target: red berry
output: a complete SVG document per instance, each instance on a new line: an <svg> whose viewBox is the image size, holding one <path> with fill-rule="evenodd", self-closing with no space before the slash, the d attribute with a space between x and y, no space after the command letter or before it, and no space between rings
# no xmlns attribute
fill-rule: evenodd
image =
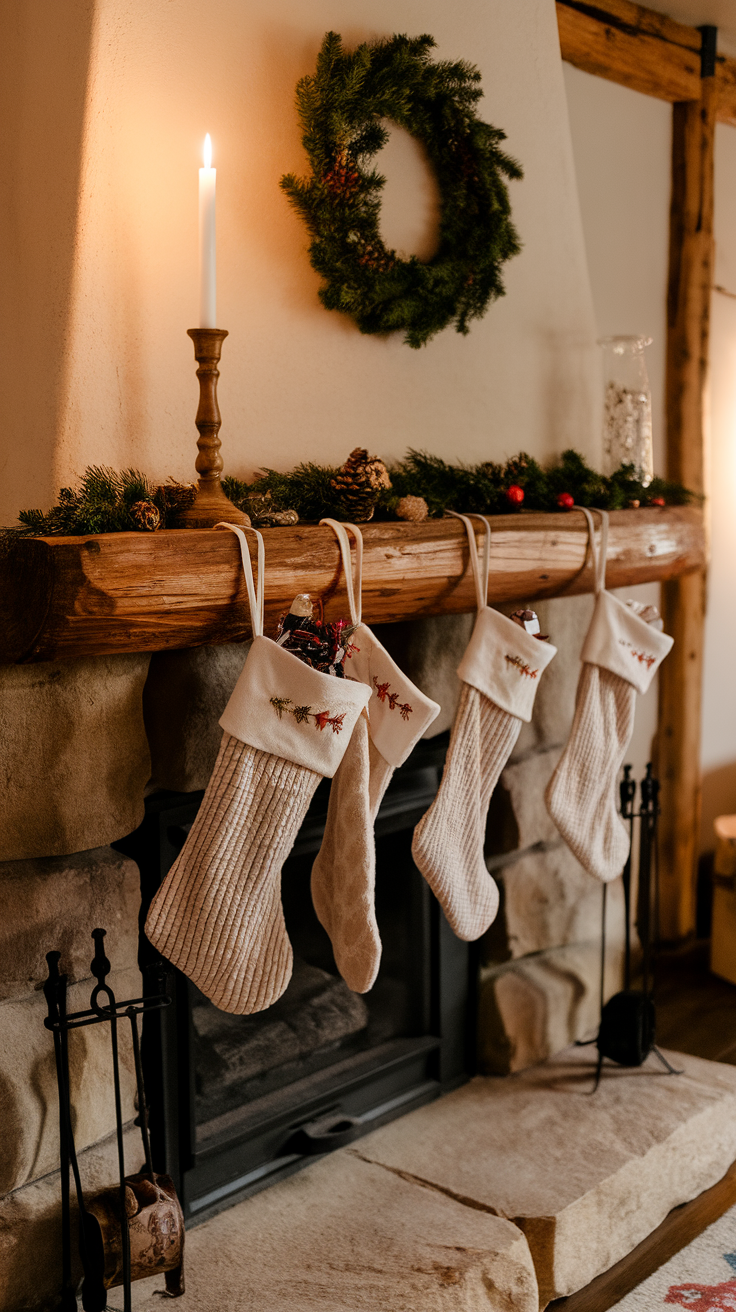
<svg viewBox="0 0 736 1312"><path fill-rule="evenodd" d="M525 494L523 489L518 485L515 484L510 486L506 491L506 499L513 505L518 506L523 502Z"/></svg>
<svg viewBox="0 0 736 1312"><path fill-rule="evenodd" d="M557 498L557 505L561 510L568 511L572 509L574 504L574 498L569 492L561 492Z"/></svg>
<svg viewBox="0 0 736 1312"><path fill-rule="evenodd" d="M666 503L664 497L658 496L660 497L652 497L650 504L654 506L665 506Z"/></svg>

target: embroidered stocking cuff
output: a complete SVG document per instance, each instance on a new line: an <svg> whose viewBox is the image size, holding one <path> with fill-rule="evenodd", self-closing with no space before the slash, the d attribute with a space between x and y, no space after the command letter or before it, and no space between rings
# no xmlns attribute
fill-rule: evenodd
<svg viewBox="0 0 736 1312"><path fill-rule="evenodd" d="M558 650L548 642L543 642L526 633L519 625L491 608L485 607L479 611L471 638L457 672L462 681L476 688L501 709L524 721L531 720L536 691L541 675Z"/></svg>
<svg viewBox="0 0 736 1312"><path fill-rule="evenodd" d="M602 667L626 680L641 694L647 691L660 664L673 645L673 639L654 628L605 589L598 594L593 616L581 654L582 661Z"/></svg>
<svg viewBox="0 0 736 1312"><path fill-rule="evenodd" d="M251 746L332 778L341 761L359 715L370 699L370 689L363 684L316 671L268 638L260 636L254 639L245 665L219 723L226 732Z"/></svg>
<svg viewBox="0 0 736 1312"><path fill-rule="evenodd" d="M354 649L345 667L349 678L358 680L370 689L370 701L368 705L369 733L374 746L389 765L397 767L404 763L419 740L440 712L440 706L425 695L402 672L369 628L361 624L351 639Z"/></svg>

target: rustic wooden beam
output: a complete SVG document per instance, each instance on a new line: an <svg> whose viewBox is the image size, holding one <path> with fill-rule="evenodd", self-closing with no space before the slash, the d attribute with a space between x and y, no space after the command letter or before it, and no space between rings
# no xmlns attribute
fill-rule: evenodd
<svg viewBox="0 0 736 1312"><path fill-rule="evenodd" d="M716 82L717 86L716 99L716 120L736 127L736 59L719 56L716 61Z"/></svg>
<svg viewBox="0 0 736 1312"><path fill-rule="evenodd" d="M667 475L702 493L704 484L703 405L707 377L711 289L713 274L713 165L718 79L705 77L699 102L674 105L673 119L672 179L667 320L666 408L667 414ZM661 891L662 932L667 939L681 938L695 929L696 862L700 812L700 735L706 578L704 570L664 584L662 606L666 629L675 639L674 648L660 674L660 711L656 758L662 793L661 854L662 862Z"/></svg>
<svg viewBox="0 0 736 1312"><path fill-rule="evenodd" d="M696 29L680 24L625 0L604 0L597 4L576 3L572 0L558 0L557 12L562 58L585 71L622 84L634 90L671 102L699 98L701 34Z"/></svg>
<svg viewBox="0 0 736 1312"><path fill-rule="evenodd" d="M10 663L68 659L121 652L158 650L243 641L251 635L238 544L233 535L221 530L179 530L146 534L126 533L90 537L19 539L7 546L0 563L0 661ZM421 525L382 523L365 526L363 613L367 623L392 622L431 614L471 611L475 604L464 529L458 521L434 520ZM506 603L590 591L593 583L586 559L586 532L582 515L572 514L517 514L492 518L490 602ZM613 587L672 577L702 567L705 555L700 509L685 507L623 511L612 514L608 554L608 585ZM301 590L326 599L328 614L348 613L335 538L328 528L301 526L263 531L266 551L266 632L273 632L278 616Z"/></svg>
<svg viewBox="0 0 736 1312"><path fill-rule="evenodd" d="M673 103L700 100L701 65L700 56L702 41L699 29L675 21L666 16L626 0L558 0L556 5L562 58L586 72L606 78L635 90ZM736 126L736 59L718 55L716 62L716 119Z"/></svg>

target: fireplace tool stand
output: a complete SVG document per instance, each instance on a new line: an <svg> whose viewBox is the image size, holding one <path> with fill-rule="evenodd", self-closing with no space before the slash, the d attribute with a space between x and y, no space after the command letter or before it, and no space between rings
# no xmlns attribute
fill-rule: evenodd
<svg viewBox="0 0 736 1312"><path fill-rule="evenodd" d="M82 1304L85 1312L103 1312L107 1305L107 1290L113 1285L123 1285L124 1312L131 1312L131 1280L165 1271L167 1292L175 1296L184 1292L183 1267L184 1228L182 1214L171 1179L153 1172L138 1034L138 1014L168 1006L171 999L164 993L117 1002L107 980L111 967L103 948L105 929L95 929L92 934L96 946L90 969L97 982L92 991L89 1009L72 1013L67 1012L68 976L59 973L60 952L54 950L46 955L49 971L44 990L49 1013L43 1024L53 1033L59 1103L62 1227L62 1288L59 1312L77 1312L77 1301L72 1272L70 1169L73 1176L79 1211L79 1249L83 1269ZM110 1025L119 1185L96 1196L89 1205L85 1203L72 1127L68 1038L70 1030L96 1024ZM139 1117L146 1168L138 1175L125 1177L123 1126L117 1022L126 1016L130 1022L137 1088Z"/></svg>
<svg viewBox="0 0 736 1312"><path fill-rule="evenodd" d="M600 983L600 1023L597 1038L585 1042L596 1043L598 1054L593 1094L599 1086L604 1057L622 1066L639 1067L652 1052L670 1074L681 1074L667 1060L656 1044L656 1016L653 995L653 950L659 940L659 875L658 854L659 782L652 774L652 766L647 764L645 778L639 783L640 797L639 811L635 809L637 784L631 777L631 765L624 766L624 777L620 784L620 815L629 828L629 851L622 875L625 910L625 952L624 989L605 1002L605 974L607 883L602 886L602 905ZM631 881L635 822L639 819L638 891L636 924L642 949L642 988L634 989L631 985Z"/></svg>

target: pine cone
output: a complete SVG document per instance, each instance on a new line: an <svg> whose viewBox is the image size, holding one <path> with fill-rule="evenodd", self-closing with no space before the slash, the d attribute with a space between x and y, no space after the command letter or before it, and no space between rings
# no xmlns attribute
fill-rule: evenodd
<svg viewBox="0 0 736 1312"><path fill-rule="evenodd" d="M331 167L323 176L323 181L334 195L345 200L350 200L359 188L360 182L360 176L353 161L348 158L346 151L342 150L335 157Z"/></svg>
<svg viewBox="0 0 736 1312"><path fill-rule="evenodd" d="M179 516L193 504L196 494L196 486L192 483L181 483L170 477L167 483L158 487L156 494L156 502L163 516L164 525L169 528L176 527Z"/></svg>
<svg viewBox="0 0 736 1312"><path fill-rule="evenodd" d="M154 531L159 528L161 520L160 512L154 503L149 500L142 500L131 504L129 513L136 529L142 531Z"/></svg>
<svg viewBox="0 0 736 1312"><path fill-rule="evenodd" d="M426 501L422 496L406 495L399 500L396 506L396 514L399 519L406 521L418 523L428 519L428 506Z"/></svg>
<svg viewBox="0 0 736 1312"><path fill-rule="evenodd" d="M358 523L368 521L372 518L381 490L392 486L385 463L376 456L369 456L367 449L356 447L330 483L337 495L341 515Z"/></svg>

